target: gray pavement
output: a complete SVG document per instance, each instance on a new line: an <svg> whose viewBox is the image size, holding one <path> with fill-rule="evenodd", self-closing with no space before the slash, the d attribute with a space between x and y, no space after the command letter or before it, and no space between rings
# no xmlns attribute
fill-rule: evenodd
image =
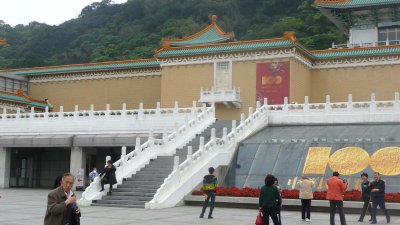
<svg viewBox="0 0 400 225"><path fill-rule="evenodd" d="M154 210L123 208L95 207L92 206L88 207L82 207L82 212L81 225L126 225L130 224L149 225L175 225L202 224L223 225L227 224L244 225L254 224L257 213L257 210L251 209L220 208L215 208L214 215L214 219L198 219L201 208L193 206L185 206L166 209ZM48 190L28 189L0 189L0 219L0 225L42 225L45 212ZM302 224L329 225L329 215L326 213L312 213L312 222L304 222L300 220L300 213L283 211L282 214L282 220L284 225L298 225ZM358 215L350 214L346 216L348 225L363 224L370 224L367 222L361 223L357 222ZM392 224L400 225L400 216L392 217ZM387 224L383 216L378 216L378 224ZM335 224L340 224L336 215L337 223ZM76 192L79 197L81 192Z"/></svg>

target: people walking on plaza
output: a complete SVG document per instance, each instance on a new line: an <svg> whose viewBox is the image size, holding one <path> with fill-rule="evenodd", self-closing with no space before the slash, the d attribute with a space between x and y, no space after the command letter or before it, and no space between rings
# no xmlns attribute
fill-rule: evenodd
<svg viewBox="0 0 400 225"><path fill-rule="evenodd" d="M93 168L93 169L89 174L90 181L93 182L95 178L100 174L98 173L96 168Z"/></svg>
<svg viewBox="0 0 400 225"><path fill-rule="evenodd" d="M280 213L280 209L282 201L281 196L278 189L275 184L275 178L272 174L268 174L265 179L265 185L261 188L259 198L259 210L262 211L263 216L265 225L269 225L269 218L270 216L272 220L274 225L278 225L282 224L278 216Z"/></svg>
<svg viewBox="0 0 400 225"><path fill-rule="evenodd" d="M217 177L213 175L215 169L212 167L208 168L209 174L203 177L203 186L202 188L205 200L204 201L202 210L200 216L200 218L204 218L204 215L207 207L210 201L210 208L208 216L208 219L213 219L212 215L215 203L216 193L216 189L218 185L218 181Z"/></svg>
<svg viewBox="0 0 400 225"><path fill-rule="evenodd" d="M274 185L276 186L280 194L282 192L282 188L280 184L279 183L278 178L275 177Z"/></svg>
<svg viewBox="0 0 400 225"><path fill-rule="evenodd" d="M302 178L297 184L299 191L299 197L301 200L301 216L303 221L311 221L311 201L313 198L313 192L312 190L315 186L315 181L310 179L307 177L303 176Z"/></svg>
<svg viewBox="0 0 400 225"><path fill-rule="evenodd" d="M360 217L358 221L361 222L363 222L365 215L367 211L368 210L371 216L371 219L368 221L372 221L371 207L370 198L370 192L371 190L369 186L368 174L366 173L362 173L361 176L362 181L361 186L362 194L363 206Z"/></svg>
<svg viewBox="0 0 400 225"><path fill-rule="evenodd" d="M108 194L111 195L112 193L112 186L117 183L115 172L116 172L116 168L113 164L112 160L108 160L107 162L107 166L104 169L100 174L99 176L101 177L101 188L100 192L104 191L104 186L105 184L109 184L110 186Z"/></svg>
<svg viewBox="0 0 400 225"><path fill-rule="evenodd" d="M55 189L52 190L48 195L47 208L44 220L44 225L63 225L61 224L80 225L80 210L76 203L76 199L75 195L71 190L74 184L75 178L72 174L66 172L62 178L61 185Z"/></svg>
<svg viewBox="0 0 400 225"><path fill-rule="evenodd" d="M340 174L338 174L340 173L335 171L330 179L327 180L327 184L328 188L327 193L327 199L329 200L330 204L330 225L335 225L335 214L336 208L338 209L340 218L341 225L346 225L346 221L343 206L343 200L345 192L346 191L348 187L348 183L345 179L343 180L339 178Z"/></svg>
<svg viewBox="0 0 400 225"><path fill-rule="evenodd" d="M390 217L386 208L385 203L385 198L384 200L385 194L385 183L381 178L380 173L376 172L374 174L374 180L368 184L371 190L372 210L372 220L371 224L376 224L377 222L376 216L377 210L378 204L380 208L384 213L386 217L387 223L390 223Z"/></svg>

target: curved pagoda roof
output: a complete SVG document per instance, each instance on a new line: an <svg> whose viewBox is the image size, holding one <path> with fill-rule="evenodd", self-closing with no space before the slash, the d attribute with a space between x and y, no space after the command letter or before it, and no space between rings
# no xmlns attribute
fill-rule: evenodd
<svg viewBox="0 0 400 225"><path fill-rule="evenodd" d="M227 33L220 28L217 24L217 16L214 15L212 18L212 23L208 26L202 30L192 35L185 37L181 39L173 38L166 38L162 39L162 43L164 48L173 47L192 46L199 45L212 44L229 42L235 40L234 32Z"/></svg>
<svg viewBox="0 0 400 225"><path fill-rule="evenodd" d="M341 9L361 8L368 7L385 6L387 5L400 4L400 0L316 0L315 2L315 6L322 8Z"/></svg>
<svg viewBox="0 0 400 225"><path fill-rule="evenodd" d="M41 108L43 109L47 107L50 109L54 107L49 103L50 102L34 99L24 94L22 90L20 88L17 93L4 91L0 91L0 101L4 101L16 103L25 105L31 107Z"/></svg>
<svg viewBox="0 0 400 225"><path fill-rule="evenodd" d="M93 63L55 66L28 68L18 69L4 70L0 71L5 73L13 75L30 76L36 75L55 74L69 73L80 72L116 70L127 69L131 69L152 68L160 66L156 59L142 59L138 60L134 60L116 61Z"/></svg>

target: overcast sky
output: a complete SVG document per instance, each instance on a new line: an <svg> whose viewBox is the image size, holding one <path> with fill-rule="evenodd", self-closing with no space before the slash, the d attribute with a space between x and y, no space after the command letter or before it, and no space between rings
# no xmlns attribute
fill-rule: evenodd
<svg viewBox="0 0 400 225"><path fill-rule="evenodd" d="M18 24L22 24L26 25L33 21L37 21L43 23L51 25L58 25L65 21L69 20L73 18L77 18L81 11L85 6L89 5L94 2L101 2L101 0L0 0L0 19L9 25L14 26ZM128 0L112 0L116 3L124 3Z"/></svg>

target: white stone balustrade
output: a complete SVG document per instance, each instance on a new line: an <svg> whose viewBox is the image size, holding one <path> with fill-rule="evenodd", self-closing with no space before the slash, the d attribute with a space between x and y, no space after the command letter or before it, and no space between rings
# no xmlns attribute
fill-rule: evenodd
<svg viewBox="0 0 400 225"><path fill-rule="evenodd" d="M204 90L202 87L201 89L199 102L202 103L212 104L215 103L223 103L228 106L232 105L231 104L237 108L240 108L241 106L242 101L240 95L240 88L235 87L231 90L215 90L214 88L211 90Z"/></svg>
<svg viewBox="0 0 400 225"><path fill-rule="evenodd" d="M126 109L126 104L123 104L122 109L118 110L111 110L109 105L103 110L96 111L92 104L89 110L80 110L78 106L75 106L75 110L71 112L64 112L61 106L59 112L49 112L47 108L45 112L41 113L35 113L33 107L30 113L21 113L19 109L15 114L7 114L5 109L0 116L0 135L20 135L53 134L101 134L105 133L109 134L116 133L146 133L151 130L158 133L167 131L170 132L178 125L179 126L202 112L203 107L196 107L195 101L192 107L188 108L179 108L177 101L174 108L160 108L159 102L156 109L143 109L143 104L141 103L139 109Z"/></svg>
<svg viewBox="0 0 400 225"><path fill-rule="evenodd" d="M309 103L307 95L305 98L304 104L288 104L286 98L285 104L279 105L269 105L268 110L269 124L274 125L292 125L301 124L305 125L310 124L345 124L368 123L387 123L400 122L400 106L399 93L396 92L392 101L376 101L375 94L371 94L371 100L366 102L353 102L351 93L348 96L348 102L331 102L329 94L326 98L325 103Z"/></svg>
<svg viewBox="0 0 400 225"><path fill-rule="evenodd" d="M253 133L257 132L268 124L268 118L267 114L268 110L268 106L264 104L262 107L257 102L257 109L253 114L252 109L249 109L250 115L246 118L242 113L240 125L236 126L236 121L232 121L232 131L226 135L227 129L223 128L223 134L222 138L216 138L214 128L212 129L210 141L204 145L204 138L200 137L200 142L199 149L193 154L188 155L188 158L178 166L174 170L165 180L161 186L157 191L154 197L151 201L146 203L145 207L151 209L173 207L181 201L185 195L192 191L194 187L198 185L204 175L205 171L211 166L217 167L221 165L227 165L229 164L237 146L237 144Z"/></svg>
<svg viewBox="0 0 400 225"><path fill-rule="evenodd" d="M196 112L196 116L183 125L176 128L176 130L167 136L165 136L161 139L156 139L150 135L148 141L142 144L140 142L140 138L136 138L135 150L125 155L125 151L121 156L121 159L115 162L114 165L117 169L116 174L118 184L121 184L124 178L130 177L149 163L151 159L155 159L159 156L169 156L175 154L177 148L181 148L191 141L196 135L202 132L215 121L215 108L211 107L207 108L203 106L202 110ZM80 203L84 205L89 205L94 200L100 199L107 191L100 192L100 179L97 177L85 191L82 195L82 199L80 199ZM105 188L108 189L107 185Z"/></svg>
<svg viewBox="0 0 400 225"><path fill-rule="evenodd" d="M285 104L279 105L266 105L267 101L265 98L263 107L257 102L255 113L251 108L247 119L242 113L240 123L237 127L236 121L232 121L232 131L227 135L223 134L222 138L216 138L213 131L211 141L204 145L204 139L200 139L200 143L199 150L193 154L185 161L180 164L168 177L157 191L154 197L151 201L146 203L146 207L151 209L171 207L175 206L200 183L208 167L212 166L216 168L220 166L226 166L230 163L238 144L247 137L269 125L296 125L319 124L386 123L396 123L400 122L400 109L399 94L395 93L394 101L376 101L374 94L371 94L371 101L367 102L353 102L351 94L348 97L348 102L341 102L331 103L330 96L326 96L326 103L309 103L307 96L303 104L288 104L288 98L285 99Z"/></svg>

